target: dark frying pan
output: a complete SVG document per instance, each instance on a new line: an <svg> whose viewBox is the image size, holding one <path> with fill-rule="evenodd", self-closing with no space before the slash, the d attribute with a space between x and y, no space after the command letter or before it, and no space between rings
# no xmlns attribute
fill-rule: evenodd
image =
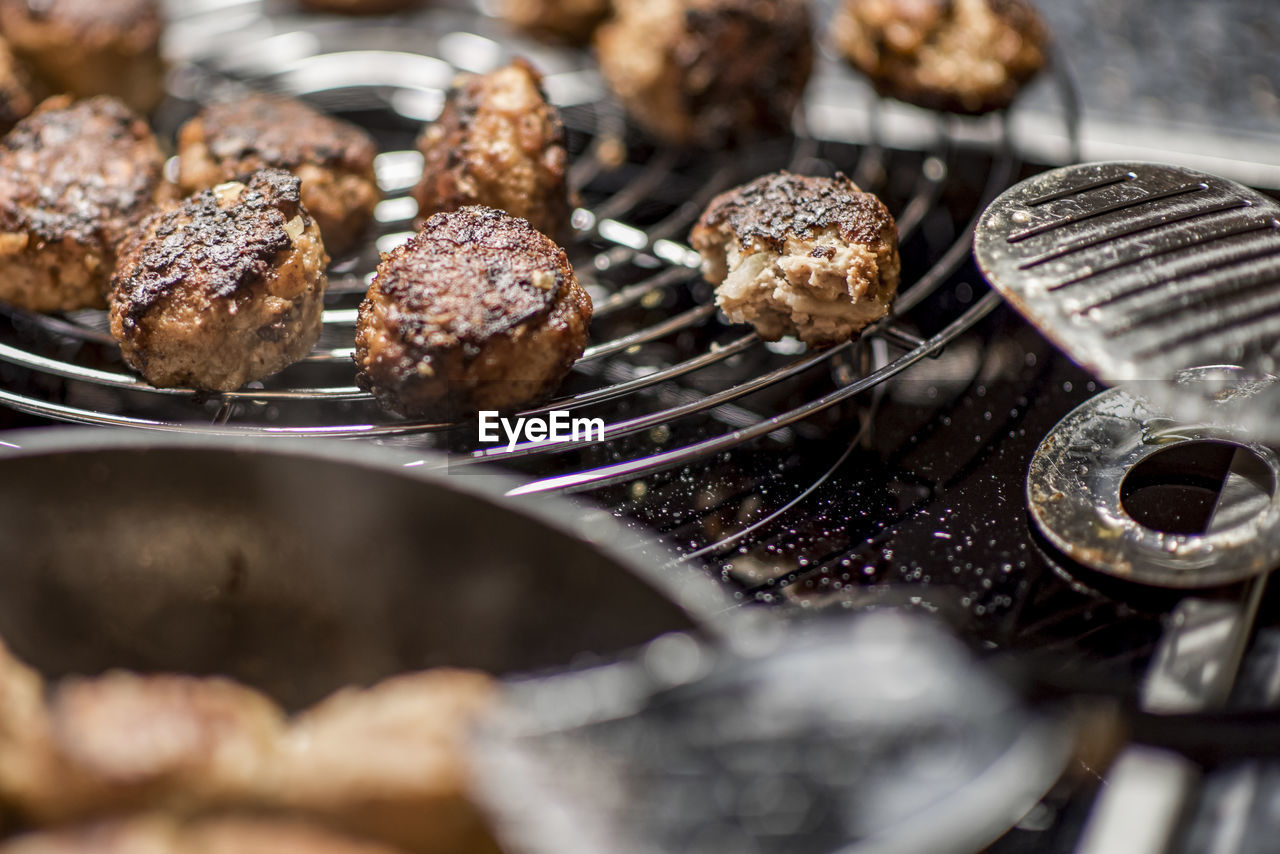
<svg viewBox="0 0 1280 854"><path fill-rule="evenodd" d="M712 581L691 568L665 571L657 552L606 514L561 499L519 503L501 497L514 483L500 474L462 475L427 470L434 461L366 445L181 436L71 428L5 434L0 451L0 634L19 655L49 675L98 672L108 668L226 674L261 688L292 708L308 703L347 683L366 683L399 671L442 665L474 666L500 674L589 661L646 641L663 632L703 627L728 605Z"/></svg>

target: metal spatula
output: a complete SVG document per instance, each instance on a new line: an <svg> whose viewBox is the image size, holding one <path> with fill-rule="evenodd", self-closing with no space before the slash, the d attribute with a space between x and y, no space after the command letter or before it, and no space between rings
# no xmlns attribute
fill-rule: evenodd
<svg viewBox="0 0 1280 854"><path fill-rule="evenodd" d="M980 268L997 290L1071 357L1109 384L1141 381L1141 394L1185 420L1211 420L1215 389L1189 390L1173 381L1181 369L1210 365L1238 365L1253 377L1276 373L1280 360L1280 203L1233 181L1179 167L1148 163L1113 162L1070 166L1040 174L1006 191L985 212L975 238L975 255ZM1280 391L1279 387L1258 393L1237 424L1259 438L1280 439Z"/></svg>

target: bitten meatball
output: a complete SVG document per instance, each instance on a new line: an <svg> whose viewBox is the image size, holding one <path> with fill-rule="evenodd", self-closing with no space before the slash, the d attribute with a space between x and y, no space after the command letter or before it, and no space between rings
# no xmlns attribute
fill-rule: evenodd
<svg viewBox="0 0 1280 854"><path fill-rule="evenodd" d="M512 24L537 36L578 44L588 43L597 26L608 16L610 9L610 0L503 0L499 8L502 16Z"/></svg>
<svg viewBox="0 0 1280 854"><path fill-rule="evenodd" d="M51 91L82 97L97 95L114 95L142 113L150 111L163 98L164 66L158 50L164 23L159 0L0 0L0 30L18 56L28 62Z"/></svg>
<svg viewBox="0 0 1280 854"><path fill-rule="evenodd" d="M787 131L811 71L813 55L808 7L806 0L616 0L616 16L597 29L596 48L604 77L630 114L649 131L672 144L714 147L749 136Z"/></svg>
<svg viewBox="0 0 1280 854"><path fill-rule="evenodd" d="M979 114L1007 107L1023 85L1045 65L1047 33L1040 16L1028 0L846 0L833 25L836 42L852 66L867 75L880 94L927 108L965 114Z"/></svg>
<svg viewBox="0 0 1280 854"><path fill-rule="evenodd" d="M415 8L421 4L421 0L299 0L300 5L305 9L312 11L355 15L376 14L382 14Z"/></svg>
<svg viewBox="0 0 1280 854"><path fill-rule="evenodd" d="M25 64L15 57L7 42L0 38L0 132L8 132L18 121L31 113L39 102L36 96L37 89Z"/></svg>
<svg viewBox="0 0 1280 854"><path fill-rule="evenodd" d="M377 147L371 136L359 127L316 111L300 101L253 93L237 100L208 106L182 128L179 135L179 184L188 193L236 179L263 168L279 168L295 173L302 181L302 202L318 225L328 251L335 256L354 246L373 218L373 210L381 197L374 170Z"/></svg>
<svg viewBox="0 0 1280 854"><path fill-rule="evenodd" d="M241 183L233 181L196 194L176 206L149 217L124 248L111 293L111 333L120 344L125 360L155 386L227 391L280 370L306 355L321 332L327 260L319 230L301 202L299 178L279 170L262 170Z"/></svg>
<svg viewBox="0 0 1280 854"><path fill-rule="evenodd" d="M418 852L497 852L484 820L467 795L469 774L465 750L467 735L478 718L496 702L496 684L492 677L473 671L440 669L394 677L368 689L350 688L342 690L301 715L286 732L270 791L273 806L323 819L332 826Z"/></svg>
<svg viewBox="0 0 1280 854"><path fill-rule="evenodd" d="M0 299L40 312L104 306L120 243L137 222L170 194L162 179L163 156L148 126L121 102L105 96L74 103L62 96L48 100L0 141Z"/></svg>
<svg viewBox="0 0 1280 854"><path fill-rule="evenodd" d="M152 814L18 836L0 846L0 854L396 854L396 849L352 838L292 819L260 817L223 817L198 819L184 822L170 816Z"/></svg>
<svg viewBox="0 0 1280 854"><path fill-rule="evenodd" d="M554 239L563 239L568 228L571 208L566 180L568 158L563 125L555 108L548 104L541 88L541 76L528 63L518 59L510 65L486 75L463 75L449 94L439 119L427 128L417 144L424 157L424 172L414 192L422 219L434 213L472 205L491 207L528 220L535 228Z"/></svg>
<svg viewBox="0 0 1280 854"><path fill-rule="evenodd" d="M840 174L833 178L803 177L783 172L766 176L714 198L691 233L692 244L702 254L704 275L716 288L716 303L732 321L750 323L766 341L793 334L813 346L845 341L868 324L884 316L896 294L900 271L896 224L882 202Z"/></svg>
<svg viewBox="0 0 1280 854"><path fill-rule="evenodd" d="M590 298L579 285L563 250L525 221L488 208L475 206L432 216L418 234L383 258L358 313L356 344L357 382L385 407L406 417L462 418L482 410L508 410L542 400L556 388L585 347L592 308Z"/></svg>

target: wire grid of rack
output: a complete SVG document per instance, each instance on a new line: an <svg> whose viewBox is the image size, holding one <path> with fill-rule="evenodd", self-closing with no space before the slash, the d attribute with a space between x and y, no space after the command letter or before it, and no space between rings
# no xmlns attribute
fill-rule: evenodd
<svg viewBox="0 0 1280 854"><path fill-rule="evenodd" d="M366 247L332 265L321 342L301 364L236 392L213 394L151 387L124 368L101 311L45 316L5 308L12 329L0 338L0 361L21 372L22 383L0 386L0 403L35 416L65 422L187 432L369 439L451 450L450 466L484 462L535 466L522 493L597 489L695 462L772 436L854 399L944 347L994 308L999 299L989 292L937 323L915 324L910 316L968 261L972 230L985 203L1011 182L1019 165L1006 144L992 152L970 216L944 244L920 235L922 225L951 183L956 153L948 119L938 119L937 143L927 154L907 156L873 143L832 145L803 133L729 153L700 155L652 146L631 130L587 61L535 56L548 72L547 87L562 108L574 155L571 180L584 202L574 215L575 239L569 250L575 269L595 300L592 340L560 397L523 415L554 409L603 412L607 423L598 448L556 441L481 448L454 425L401 420L381 413L351 381L355 310L381 253L409 236L417 210L409 193L422 162L409 143L420 121L438 111L445 87L458 71L494 68L513 52L491 20L455 9L426 12L412 50L399 50L407 28L383 23L352 31L325 19L267 15L257 0L200 0L184 5L177 24L215 43L220 29L237 33L236 49L207 50L174 76L175 102L197 102L220 88L248 85L300 95L328 110L382 126L377 172L385 196ZM714 194L777 167L800 172L843 171L887 198L890 178L909 188L894 206L905 260L926 259L904 284L891 314L851 342L816 351L762 341L746 328L723 325L700 278L698 255L682 241L689 227ZM172 105L157 121L162 133L185 113ZM689 440L674 425L697 422Z"/></svg>

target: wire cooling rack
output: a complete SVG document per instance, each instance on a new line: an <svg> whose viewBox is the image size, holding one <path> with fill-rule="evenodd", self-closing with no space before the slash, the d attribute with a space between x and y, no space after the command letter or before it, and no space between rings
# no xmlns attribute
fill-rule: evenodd
<svg viewBox="0 0 1280 854"><path fill-rule="evenodd" d="M630 127L585 56L519 42L487 16L468 9L433 9L402 19L360 22L282 12L255 0L190 0L175 8L169 47L179 59L156 127L168 139L196 104L221 90L245 86L294 94L370 128L383 146L375 167L385 197L364 247L332 264L321 340L305 361L239 391L215 394L151 387L124 367L101 310L47 317L7 307L0 337L0 404L54 421L171 431L365 439L447 449L455 466L488 461L524 467L532 476L521 492L572 491L609 486L718 455L750 442L795 438L792 429L861 397L957 338L998 305L998 296L967 285L969 300L936 300L939 290L966 267L977 213L1016 176L1020 165L1010 151L1007 120L993 117L994 143L977 151L956 142L960 119L936 118L931 140L918 151L892 150L876 142L874 117L862 141L816 140L797 116L797 134L726 153L687 152L656 146ZM565 117L573 160L571 180L584 203L574 214L570 258L596 304L590 344L559 397L523 416L559 409L604 418L604 433L588 443L549 441L481 448L471 427L397 419L380 411L352 381L355 310L382 253L409 237L417 209L409 192L422 169L411 143L422 122L435 116L456 73L495 68L518 52L547 71L546 87ZM809 351L792 341L765 343L747 329L722 323L684 235L714 194L778 167L815 175L842 171L887 200L897 219L904 262L904 285L890 315L851 342Z"/></svg>

